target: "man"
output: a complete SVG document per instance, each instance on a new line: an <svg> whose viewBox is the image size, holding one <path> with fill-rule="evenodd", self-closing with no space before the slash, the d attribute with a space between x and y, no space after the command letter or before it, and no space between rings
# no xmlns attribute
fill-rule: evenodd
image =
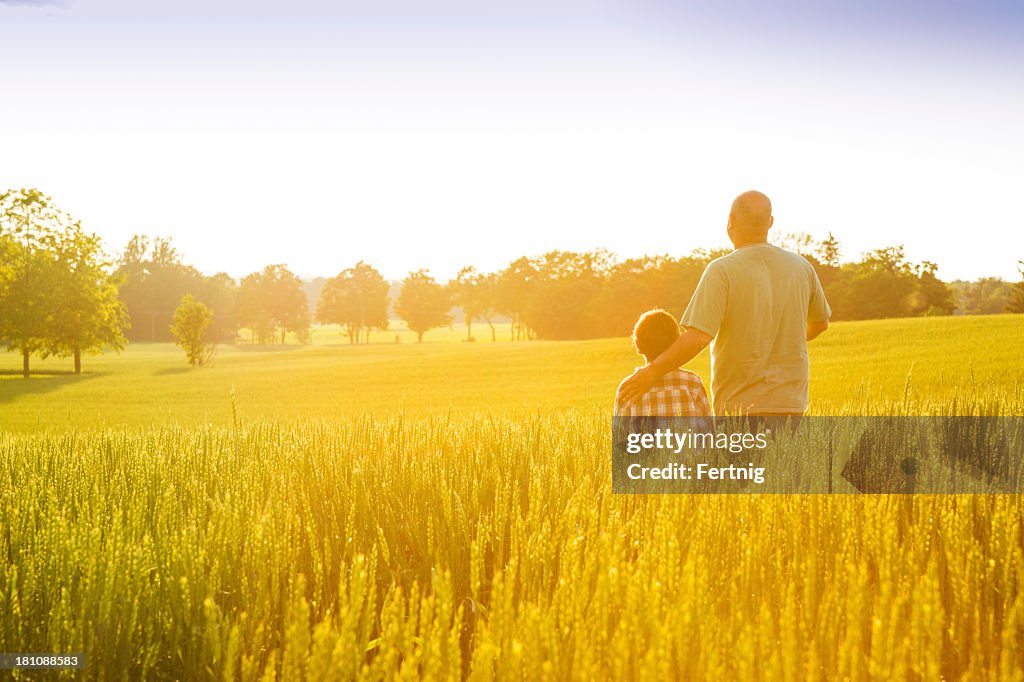
<svg viewBox="0 0 1024 682"><path fill-rule="evenodd" d="M708 264L680 322L686 331L658 358L637 371L619 387L620 400L636 403L662 375L692 360L712 339L712 391L714 412L718 415L733 414L755 416L798 417L807 410L809 398L809 367L806 344L826 330L831 313L815 271L803 257L767 243L767 235L774 222L769 198L760 192L748 191L734 199L726 228L735 251Z"/></svg>
<svg viewBox="0 0 1024 682"><path fill-rule="evenodd" d="M678 368L674 368L657 378L653 385L635 402L625 403L616 395L614 417L694 417L703 420L711 416L711 409L703 382L696 373ZM634 328L633 339L636 350L649 364L673 344L680 335L678 323L672 315L665 310L655 309L641 315Z"/></svg>

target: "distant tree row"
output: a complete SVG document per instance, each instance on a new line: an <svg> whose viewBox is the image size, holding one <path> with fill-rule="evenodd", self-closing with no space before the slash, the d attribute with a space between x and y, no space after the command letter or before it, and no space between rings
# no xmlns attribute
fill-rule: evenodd
<svg viewBox="0 0 1024 682"><path fill-rule="evenodd" d="M567 339L627 335L640 312L658 306L681 315L709 261L728 252L698 250L684 257L652 256L617 261L611 253L598 250L586 253L554 251L537 258L518 258L503 270L492 274L480 274L471 268L464 269L450 284L454 302L462 307L468 328L473 320L490 321L496 313L511 317L513 338ZM914 264L907 261L902 245L870 251L858 261L841 263L839 242L831 235L820 243L803 234L785 237L784 246L805 256L819 275L836 320L849 320L953 314L957 306L953 288L937 278L937 265L927 262Z"/></svg>
<svg viewBox="0 0 1024 682"><path fill-rule="evenodd" d="M135 325L137 338L166 338L175 307L185 292L212 309L211 337L221 340L233 338L243 326L257 343L283 342L290 331L301 341L308 339L310 321L339 325L351 344L366 343L372 330L388 330L389 309L421 340L429 330L450 325L453 306L461 310L468 340L474 340L473 323L486 323L492 340L497 340L495 320L510 320L510 339L572 339L627 335L640 312L659 306L681 315L708 262L729 252L698 250L684 257L648 256L620 261L607 251L576 252L554 251L535 258L520 257L498 272L483 273L468 265L446 284L438 283L425 269L409 273L392 301L390 283L374 268L363 261L316 285L317 298L311 305L301 280L281 265L272 265L243 279L239 287L224 273L208 278L182 263L168 242L137 237L128 245L119 272L126 278L122 294ZM786 235L782 245L805 256L819 274L836 321L1015 310L1013 301L1023 297L1024 283L1015 287L994 279L952 286L938 279L936 264L908 262L902 245L873 250L856 261L842 262L840 243L831 235L818 243L806 235ZM167 324L151 322L155 315L167 319Z"/></svg>
<svg viewBox="0 0 1024 682"><path fill-rule="evenodd" d="M22 189L0 193L0 342L10 351L19 351L22 357L22 375L29 377L31 355L73 357L75 373L81 373L83 354L123 348L128 320L124 305L118 298L118 278L112 274L98 237L83 230L79 222L55 206L51 198L36 190Z"/></svg>

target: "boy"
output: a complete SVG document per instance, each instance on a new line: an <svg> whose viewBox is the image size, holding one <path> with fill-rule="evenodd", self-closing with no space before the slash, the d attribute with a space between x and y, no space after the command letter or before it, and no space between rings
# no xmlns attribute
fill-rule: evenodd
<svg viewBox="0 0 1024 682"><path fill-rule="evenodd" d="M622 383L616 394L614 412L615 417L688 417L710 419L711 410L707 394L701 378L695 373L684 369L676 368L664 374L636 401L628 404L620 399ZM680 334L678 323L669 312L656 308L641 315L634 328L633 339L636 350L649 364L674 343Z"/></svg>

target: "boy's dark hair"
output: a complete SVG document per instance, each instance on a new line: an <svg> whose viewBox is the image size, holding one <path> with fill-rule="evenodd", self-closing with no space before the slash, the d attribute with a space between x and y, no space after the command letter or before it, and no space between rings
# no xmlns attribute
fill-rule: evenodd
<svg viewBox="0 0 1024 682"><path fill-rule="evenodd" d="M662 309L655 309L643 313L638 320L633 331L633 338L636 349L641 354L650 362L654 360L670 346L674 343L680 334L678 322L671 314Z"/></svg>

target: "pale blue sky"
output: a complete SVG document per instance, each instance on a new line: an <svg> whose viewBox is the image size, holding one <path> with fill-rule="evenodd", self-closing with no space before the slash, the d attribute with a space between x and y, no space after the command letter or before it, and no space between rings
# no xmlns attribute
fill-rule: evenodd
<svg viewBox="0 0 1024 682"><path fill-rule="evenodd" d="M1024 257L1024 220L1019 209L1024 181L1024 10L1018 2L861 2L716 3L622 2L124 2L83 0L49 3L0 1L0 57L5 81L0 102L0 187L39 186L118 250L133 232L170 235L189 260L204 270L243 274L271 262L285 262L302 274L332 274L364 258L393 278L423 266L445 279L465 263L495 269L519 255L601 246L625 256L725 245L724 222L731 197L756 187L773 197L780 232L836 233L848 254L902 242L912 258L937 261L942 277L1016 276L1015 261Z"/></svg>

